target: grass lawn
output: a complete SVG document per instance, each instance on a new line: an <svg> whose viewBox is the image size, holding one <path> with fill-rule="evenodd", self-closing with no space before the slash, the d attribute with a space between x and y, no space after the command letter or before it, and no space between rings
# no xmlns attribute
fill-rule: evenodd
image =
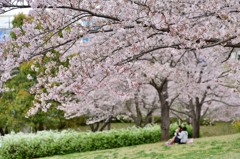
<svg viewBox="0 0 240 159"><path fill-rule="evenodd" d="M203 137L214 136L225 135L237 133L237 130L234 129L230 123L224 122L215 122L217 123L213 126L201 126L201 136ZM134 123L112 123L111 126L114 129L123 129L125 128L134 126ZM83 131L90 131L90 130L89 126L80 126L78 130ZM160 125L159 126L160 128Z"/></svg>
<svg viewBox="0 0 240 159"><path fill-rule="evenodd" d="M207 137L198 139L194 139L194 143L191 144L181 145L176 144L172 146L165 146L165 142L160 142L152 144L148 144L136 146L127 147L112 149L79 153L60 156L56 156L44 158L41 159L142 159L146 158L151 159L193 159L240 159L240 133L237 134L228 135L213 137Z"/></svg>
<svg viewBox="0 0 240 159"><path fill-rule="evenodd" d="M112 123L111 126L112 129L123 129L134 126L134 123ZM80 128L79 126L77 130L79 130L83 132L87 131L91 131L89 126L80 126Z"/></svg>
<svg viewBox="0 0 240 159"><path fill-rule="evenodd" d="M227 135L237 133L237 130L233 128L233 127L230 123L224 122L215 122L217 123L213 126L201 126L200 132L201 130L201 136L204 137L214 136Z"/></svg>

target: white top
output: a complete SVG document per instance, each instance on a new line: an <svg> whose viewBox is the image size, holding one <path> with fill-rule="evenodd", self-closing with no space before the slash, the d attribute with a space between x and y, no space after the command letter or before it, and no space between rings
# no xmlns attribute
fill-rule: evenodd
<svg viewBox="0 0 240 159"><path fill-rule="evenodd" d="M182 140L179 142L183 143L186 143L188 139L188 132L186 131L181 131L181 132L178 137L178 138Z"/></svg>

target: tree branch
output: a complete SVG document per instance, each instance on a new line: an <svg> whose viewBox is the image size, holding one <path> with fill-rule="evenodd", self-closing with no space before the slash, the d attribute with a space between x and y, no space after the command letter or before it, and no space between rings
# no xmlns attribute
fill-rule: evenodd
<svg viewBox="0 0 240 159"><path fill-rule="evenodd" d="M186 115L190 117L191 115L188 113L176 110L177 109L170 108L170 110L178 113Z"/></svg>
<svg viewBox="0 0 240 159"><path fill-rule="evenodd" d="M230 107L240 107L240 104L235 104L237 105L233 104L230 104L224 101L219 100L215 99L210 99L212 100L208 100L208 102L212 102L210 101L221 103L226 105Z"/></svg>
<svg viewBox="0 0 240 159"><path fill-rule="evenodd" d="M49 9L54 9L52 8L57 9L55 8L60 9L67 9L76 11L85 12L93 16L107 19L115 21L119 21L121 20L117 18L112 16L102 14L98 13L95 13L89 10L81 8L77 8L69 6L57 6L55 7L51 6L43 7L39 6L36 8ZM19 5L7 4L3 3L3 8L11 8L20 9L31 8L31 6L29 5Z"/></svg>

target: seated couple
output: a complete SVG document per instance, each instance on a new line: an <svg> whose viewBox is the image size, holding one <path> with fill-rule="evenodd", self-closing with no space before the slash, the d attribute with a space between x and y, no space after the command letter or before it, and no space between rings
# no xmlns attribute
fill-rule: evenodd
<svg viewBox="0 0 240 159"><path fill-rule="evenodd" d="M188 133L186 127L183 127L179 126L174 135L174 137L167 142L167 145L170 145L176 143L182 144L186 144L188 140Z"/></svg>

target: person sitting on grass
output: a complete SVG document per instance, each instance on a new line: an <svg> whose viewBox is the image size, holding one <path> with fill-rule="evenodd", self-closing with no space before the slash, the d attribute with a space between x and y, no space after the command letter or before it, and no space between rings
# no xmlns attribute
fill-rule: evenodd
<svg viewBox="0 0 240 159"><path fill-rule="evenodd" d="M181 132L180 132L178 137L180 140L180 142L178 143L182 144L186 144L188 140L188 135L187 128L185 127L183 127Z"/></svg>
<svg viewBox="0 0 240 159"><path fill-rule="evenodd" d="M179 136L182 130L182 128L180 125L177 130L176 128L175 134L174 132L174 137L167 142L167 145L170 145L176 143L180 143L180 139Z"/></svg>

